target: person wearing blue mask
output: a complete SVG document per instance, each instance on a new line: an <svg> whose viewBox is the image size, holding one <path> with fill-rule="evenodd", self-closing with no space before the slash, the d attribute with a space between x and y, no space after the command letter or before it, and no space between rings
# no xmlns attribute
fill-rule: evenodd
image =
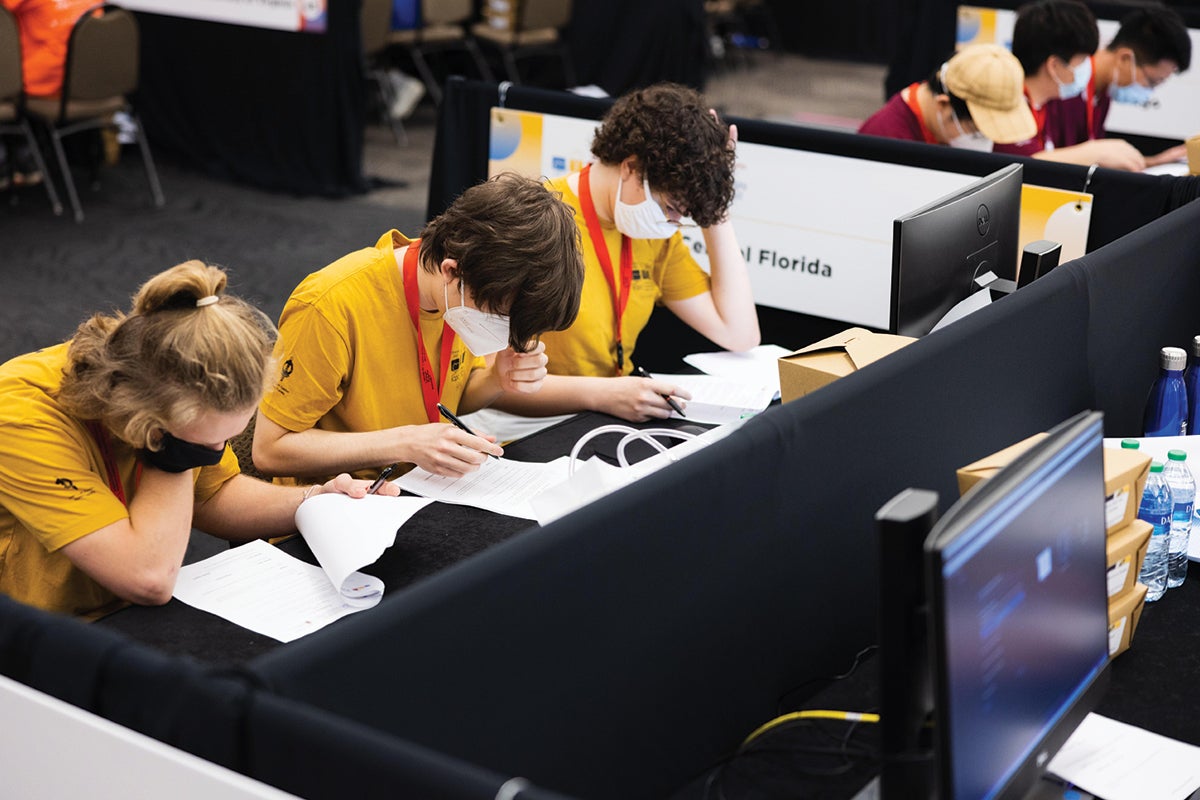
<svg viewBox="0 0 1200 800"><path fill-rule="evenodd" d="M344 472L371 480L393 463L453 478L471 472L503 451L491 435L475 435L443 421L439 403L456 415L479 410L506 393L537 392L547 372L541 333L570 326L578 310L584 275L573 211L538 181L507 173L467 189L414 240L389 230L372 246L360 248L305 278L290 296L281 314L275 356L279 368L260 405L253 435L252 458L257 470L287 482L310 482L312 478Z"/></svg>
<svg viewBox="0 0 1200 800"><path fill-rule="evenodd" d="M1173 75L1186 70L1190 66L1191 42L1186 25L1177 12L1165 6L1147 5L1131 12L1122 19L1117 33L1106 47L1096 52L1091 61L1091 79L1084 93L1070 100L1052 101L1047 106L1046 134L1056 149L1106 137L1105 122L1112 103L1146 106L1152 103L1155 89ZM1145 159L1148 166L1186 159L1186 149L1182 144Z"/></svg>
<svg viewBox="0 0 1200 800"><path fill-rule="evenodd" d="M1025 71L1025 95L1037 123L1037 133L1031 139L1013 144L995 144L993 152L1021 155L1060 162L1138 171L1146 167L1145 159L1137 149L1122 139L1093 139L1069 146L1057 146L1049 134L1052 102L1068 101L1086 95L1092 82L1092 56L1099 44L1098 28L1093 13L1080 0L1036 0L1018 8L1012 39L1012 49Z"/></svg>

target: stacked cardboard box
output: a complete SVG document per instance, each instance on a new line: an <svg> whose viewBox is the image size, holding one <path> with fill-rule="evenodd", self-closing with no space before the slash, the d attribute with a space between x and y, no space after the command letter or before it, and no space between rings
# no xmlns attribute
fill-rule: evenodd
<svg viewBox="0 0 1200 800"><path fill-rule="evenodd" d="M917 339L912 337L874 333L862 328L851 328L782 357L778 361L781 390L781 401L785 403L803 396L890 354Z"/></svg>
<svg viewBox="0 0 1200 800"><path fill-rule="evenodd" d="M1141 614L1147 590L1145 586L1137 582L1152 530L1151 525L1137 518L1137 510L1149 471L1150 457L1135 450L1104 448L1104 468L1109 630L1109 651L1112 658L1128 649ZM965 494L975 485L993 475L1045 435L1040 433L959 469L957 475L960 494Z"/></svg>

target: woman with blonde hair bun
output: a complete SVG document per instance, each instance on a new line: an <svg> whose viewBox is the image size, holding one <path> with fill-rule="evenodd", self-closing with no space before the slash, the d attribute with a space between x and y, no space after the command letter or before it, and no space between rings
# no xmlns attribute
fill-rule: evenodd
<svg viewBox="0 0 1200 800"><path fill-rule="evenodd" d="M129 313L96 314L80 325L73 339L0 364L0 593L47 610L96 619L128 602L151 605L168 602L193 527L235 542L294 532L294 512L307 496L327 492L365 496L369 483L343 474L317 486L280 487L241 474L228 441L247 426L273 373L274 326L252 305L225 293L226 275L221 269L192 260L155 275L138 290ZM379 493L396 494L396 487L386 483Z"/></svg>

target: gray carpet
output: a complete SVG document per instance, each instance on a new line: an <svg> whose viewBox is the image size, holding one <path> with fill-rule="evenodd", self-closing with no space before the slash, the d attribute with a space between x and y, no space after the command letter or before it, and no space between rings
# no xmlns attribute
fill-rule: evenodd
<svg viewBox="0 0 1200 800"><path fill-rule="evenodd" d="M130 296L147 276L192 257L224 266L230 274L230 291L258 305L275 320L292 289L306 274L353 250L372 243L389 227L415 234L424 222L423 213L374 201L371 194L349 199L298 198L262 192L215 180L160 160L158 167L167 205L154 209L137 152L126 149L117 165L102 169L97 190L80 184L85 220L77 225L68 213L54 218L41 186L0 192L0 361L70 337L78 323L93 311L128 307Z"/></svg>

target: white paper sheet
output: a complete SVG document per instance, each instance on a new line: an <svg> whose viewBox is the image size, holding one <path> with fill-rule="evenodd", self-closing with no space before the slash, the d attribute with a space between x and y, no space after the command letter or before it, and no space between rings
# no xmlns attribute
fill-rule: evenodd
<svg viewBox="0 0 1200 800"><path fill-rule="evenodd" d="M335 620L378 603L383 593L375 593L368 604L354 605L347 603L321 568L302 562L263 540L256 540L220 553L202 561L181 567L173 594L180 601L228 620L240 626L283 642L289 642L321 628ZM357 573L347 577L368 577Z"/></svg>
<svg viewBox="0 0 1200 800"><path fill-rule="evenodd" d="M719 425L735 423L759 413L768 407L778 386L778 381L771 385L734 381L724 377L709 375L671 374L653 373L652 377L674 385L690 393L693 399L687 401L684 411L686 420ZM672 418L681 419L678 413L672 411Z"/></svg>
<svg viewBox="0 0 1200 800"><path fill-rule="evenodd" d="M685 362L707 374L723 377L734 381L756 386L770 386L773 390L773 397L779 397L779 384L778 359L792 352L775 344L764 344L744 352L732 352L726 351L690 354L684 357Z"/></svg>
<svg viewBox="0 0 1200 800"><path fill-rule="evenodd" d="M355 498L333 493L318 495L305 500L296 511L295 524L334 587L352 604L366 601L373 606L378 600L369 599L383 592L383 582L371 576L363 576L355 571L377 561L384 551L394 544L397 529L431 501L421 497L394 497L377 495Z"/></svg>
<svg viewBox="0 0 1200 800"><path fill-rule="evenodd" d="M564 456L547 463L522 462L503 458L487 460L478 470L457 478L438 476L417 467L394 481L405 491L442 502L471 506L510 516L536 520L537 516L530 503L531 499L547 488L566 479L568 458Z"/></svg>
<svg viewBox="0 0 1200 800"><path fill-rule="evenodd" d="M1200 786L1200 748L1174 740L1093 713L1088 715L1048 765L1048 771L1106 800L1183 800Z"/></svg>

